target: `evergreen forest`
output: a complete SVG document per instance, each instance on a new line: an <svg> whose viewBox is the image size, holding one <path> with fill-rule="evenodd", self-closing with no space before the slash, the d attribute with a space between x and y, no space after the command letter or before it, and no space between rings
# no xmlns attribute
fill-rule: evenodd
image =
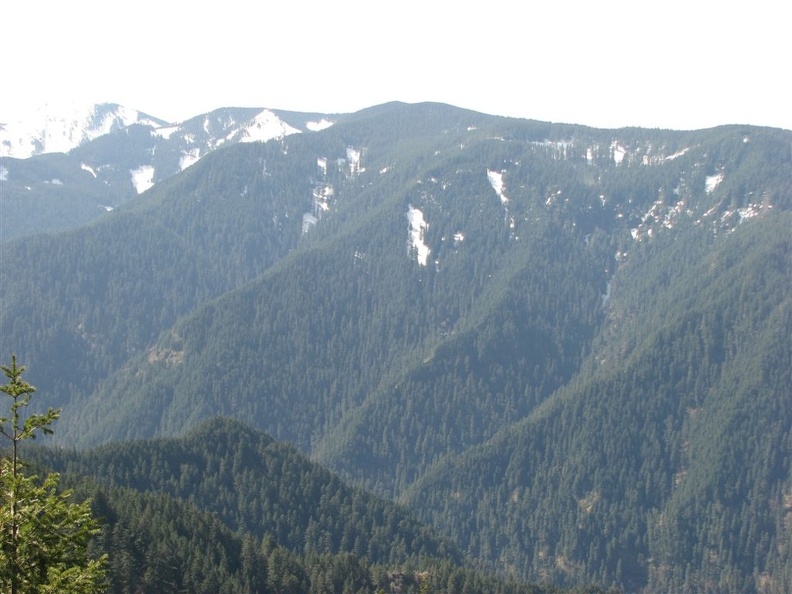
<svg viewBox="0 0 792 594"><path fill-rule="evenodd" d="M91 546L108 554L110 592L453 593L589 592L784 593L792 586L792 131L735 125L695 131L593 128L490 116L445 105L391 103L337 117L327 129L223 147L97 218L55 233L46 221L52 210L25 206L42 231L0 242L0 351L25 363L40 406L63 408L53 436L24 451L33 467L58 472L77 497L88 498L105 527Z"/></svg>

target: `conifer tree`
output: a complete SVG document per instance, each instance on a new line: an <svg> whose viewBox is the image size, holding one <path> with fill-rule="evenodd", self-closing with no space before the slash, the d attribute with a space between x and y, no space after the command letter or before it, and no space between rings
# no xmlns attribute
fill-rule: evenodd
<svg viewBox="0 0 792 594"><path fill-rule="evenodd" d="M9 416L0 417L0 433L10 447L8 452L0 455L0 590L12 594L91 594L102 591L104 587L106 556L94 559L87 553L90 538L99 531L98 523L91 515L90 502L73 503L70 491L58 492L59 474L51 473L41 481L36 475L26 475L19 453L22 440L35 438L37 434L52 434L50 426L59 416L61 410L49 408L45 414L30 414L23 418L21 410L28 406L35 388L22 378L25 367L18 365L14 355L9 366L0 366L8 381L0 390L11 399Z"/></svg>

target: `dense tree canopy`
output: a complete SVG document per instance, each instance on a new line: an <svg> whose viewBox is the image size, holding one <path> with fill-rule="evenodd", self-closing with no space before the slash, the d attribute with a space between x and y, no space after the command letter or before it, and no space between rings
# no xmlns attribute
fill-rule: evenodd
<svg viewBox="0 0 792 594"><path fill-rule="evenodd" d="M222 451L197 450L179 463L147 442L114 443L112 467L95 462L114 489L138 489L144 482L197 506L203 499L223 501L215 512L229 528L251 533L257 550L268 533L293 555L368 555L379 564L443 547L420 529L430 523L462 554L519 579L622 586L651 593L672 591L781 592L791 589L789 411L792 160L791 132L742 125L690 132L633 129L603 130L492 117L434 104L391 104L348 116L322 132L221 149L93 226L66 234L4 243L0 290L0 333L29 360L48 362L34 379L65 406L56 438L63 444L82 446L183 434L220 414L271 434L273 444L246 437ZM270 484L245 471L251 450L264 460L295 455L283 441L361 487L408 505L425 524L410 536L395 537L389 509L323 484L314 469L272 472ZM75 473L87 473L92 452L68 461ZM280 507L309 491L316 505ZM134 465L142 451L155 462L148 471ZM346 525L332 519L339 511L354 520ZM261 492L271 495L261 504L250 503Z"/></svg>

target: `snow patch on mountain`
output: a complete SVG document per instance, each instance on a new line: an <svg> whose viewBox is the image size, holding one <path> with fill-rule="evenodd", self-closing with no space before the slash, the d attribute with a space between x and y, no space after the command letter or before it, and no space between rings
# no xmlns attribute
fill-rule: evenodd
<svg viewBox="0 0 792 594"><path fill-rule="evenodd" d="M9 170L4 166L0 166L0 181L8 181Z"/></svg>
<svg viewBox="0 0 792 594"><path fill-rule="evenodd" d="M80 168L81 166L81 170L85 171L92 175L95 178L97 178L97 174L95 170L91 167L85 163L81 163Z"/></svg>
<svg viewBox="0 0 792 594"><path fill-rule="evenodd" d="M689 150L689 148L685 148L671 155L666 156L665 159L667 161L675 160L675 159L680 157L686 154Z"/></svg>
<svg viewBox="0 0 792 594"><path fill-rule="evenodd" d="M154 174L155 170L153 166L142 166L137 169L130 170L131 180L134 187L137 193L140 194L152 187L154 184Z"/></svg>
<svg viewBox="0 0 792 594"><path fill-rule="evenodd" d="M305 234L318 224L324 214L330 210L330 205L335 193L334 187L330 184L324 183L319 183L315 185L312 194L312 212L303 213L302 233Z"/></svg>
<svg viewBox="0 0 792 594"><path fill-rule="evenodd" d="M690 216L694 213L687 205L685 200L681 199L672 205L668 205L662 197L655 201L646 213L641 217L641 223L635 228L631 229L631 235L634 240L639 241L650 238L662 228L672 229L679 220L682 215Z"/></svg>
<svg viewBox="0 0 792 594"><path fill-rule="evenodd" d="M332 185L328 184L318 184L313 191L313 202L315 213L317 213L329 211L330 207L330 201L334 195L334 189Z"/></svg>
<svg viewBox="0 0 792 594"><path fill-rule="evenodd" d="M615 139L611 144L611 152L613 160L616 165L620 165L623 161L627 153L626 148L619 144Z"/></svg>
<svg viewBox="0 0 792 594"><path fill-rule="evenodd" d="M724 179L724 175L722 171L715 174L706 177L705 184L705 190L708 195L714 192Z"/></svg>
<svg viewBox="0 0 792 594"><path fill-rule="evenodd" d="M498 196L504 208L506 221L512 232L512 238L514 239L518 238L513 233L516 225L515 218L509 213L509 199L505 193L503 177L503 172L492 171L488 169L487 172L488 181Z"/></svg>
<svg viewBox="0 0 792 594"><path fill-rule="evenodd" d="M201 157L201 152L199 148L194 148L184 152L180 158L179 163L180 171L183 171L197 162Z"/></svg>
<svg viewBox="0 0 792 594"><path fill-rule="evenodd" d="M169 140L172 135L176 132L180 130L180 126L175 125L173 126L164 126L166 127L155 128L152 132L154 135L165 140Z"/></svg>
<svg viewBox="0 0 792 594"><path fill-rule="evenodd" d="M361 158L362 150L351 147L347 147L346 152L346 160L349 164L350 170L350 175L355 175L361 173L363 170L361 166Z"/></svg>
<svg viewBox="0 0 792 594"><path fill-rule="evenodd" d="M333 122L324 118L319 121L310 121L306 122L306 128L310 131L320 131L328 128L332 126Z"/></svg>
<svg viewBox="0 0 792 594"><path fill-rule="evenodd" d="M410 204L408 207L407 217L409 222L408 253L411 256L415 255L419 265L427 266L428 257L431 252L430 248L424 241L425 232L429 225L424 218L423 212L419 209L414 207Z"/></svg>
<svg viewBox="0 0 792 594"><path fill-rule="evenodd" d="M499 197L504 206L508 204L509 200L504 191L504 185L502 172L487 170L487 174L488 180L494 190Z"/></svg>
<svg viewBox="0 0 792 594"><path fill-rule="evenodd" d="M737 213L741 222L747 219L753 218L759 215L761 209L760 205L753 204L749 206L744 208L738 208Z"/></svg>
<svg viewBox="0 0 792 594"><path fill-rule="evenodd" d="M715 231L717 232L718 228L722 229L729 233L733 232L738 225L746 221L757 217L768 210L772 209L772 205L768 203L752 203L745 207L726 210L715 224Z"/></svg>

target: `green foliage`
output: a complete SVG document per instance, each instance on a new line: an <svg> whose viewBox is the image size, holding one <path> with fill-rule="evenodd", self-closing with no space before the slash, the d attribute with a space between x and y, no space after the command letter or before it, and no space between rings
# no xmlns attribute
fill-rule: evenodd
<svg viewBox="0 0 792 594"><path fill-rule="evenodd" d="M431 511L424 518L446 529L462 547L502 568L533 579L544 574L558 583L574 583L583 576L605 585L612 580L628 588L655 591L786 591L783 551L789 536L784 509L790 478L790 429L792 421L789 405L792 309L789 293L789 217L787 213L761 227L744 227L718 240L715 248L689 241L651 245L625 266L622 289L615 292L607 333L593 346L589 369L532 415L492 441L434 469L410 490L407 500L413 508ZM650 250L654 267L646 266Z"/></svg>
<svg viewBox="0 0 792 594"><path fill-rule="evenodd" d="M108 593L127 594L143 591L188 591L197 593L342 594L380 591L395 594L418 594L425 591L454 594L461 591L500 594L536 594L564 592L557 588L532 586L491 576L460 565L458 555L431 548L433 538L400 509L357 490L341 486L326 472L300 460L291 449L230 420L216 419L178 440L157 440L103 447L80 453L37 448L33 454L38 464L52 464L64 469L64 478L80 493L91 497L94 513L105 526L95 546L108 555ZM298 477L303 489L294 492L293 477ZM235 497L245 501L244 509L236 510ZM291 540L291 534L304 537L304 543ZM312 516L306 529L302 515ZM270 515L277 515L279 524L273 524ZM264 509L264 520L259 519L259 509ZM416 553L416 542L425 545Z"/></svg>
<svg viewBox="0 0 792 594"><path fill-rule="evenodd" d="M36 475L27 476L18 472L15 478L10 459L4 459L0 461L1 487L4 495L0 523L0 532L3 536L3 545L0 549L0 585L4 591L20 593L34 592L55 594L60 593L86 594L103 591L107 556L95 558L89 555L89 542L100 530L92 515L89 501L74 503L71 492L59 490L59 476L54 473L47 475L42 482Z"/></svg>
<svg viewBox="0 0 792 594"><path fill-rule="evenodd" d="M272 440L269 436L229 419L213 419L182 438L124 442L81 452L56 451L35 452L40 462L69 475L86 476L106 486L161 493L190 502L198 509L215 514L227 527L254 535L258 540L270 534L280 545L301 553L322 553L351 552L377 563L400 562L419 557L460 558L454 548L416 521L408 511L358 489L350 488L325 469L307 460L292 447Z"/></svg>
<svg viewBox="0 0 792 594"><path fill-rule="evenodd" d="M0 433L12 443L11 454L0 459L0 534L2 538L0 549L0 587L11 594L35 593L46 594L66 593L85 594L102 591L104 583L106 557L92 558L88 550L90 539L100 531L97 522L92 518L89 501L73 503L70 491L58 492L59 476L54 473L47 475L42 482L36 475L27 476L23 471L23 465L19 457L19 443L23 440L35 438L37 432L51 433L50 424L58 418L59 411L50 409L45 414L31 414L23 419L20 410L28 406L35 388L21 378L25 368L16 364L16 357L12 356L11 365L1 367L8 380L0 389L5 394L11 398L10 417L0 417Z"/></svg>
<svg viewBox="0 0 792 594"><path fill-rule="evenodd" d="M649 592L706 590L780 592L790 589L789 451L789 245L792 141L787 131L737 126L694 132L628 129L612 131L494 118L434 104L391 104L347 117L320 133L219 150L103 221L78 233L6 244L0 289L0 332L31 358L53 361L39 382L68 402L58 439L87 446L123 439L178 435L219 414L234 417L285 441L358 485L403 502L475 558L509 575L572 585L593 582ZM403 559L433 540L402 540L388 523L361 518L391 511L324 485L313 469L261 471L273 481L263 484L220 451L192 449L186 461L138 442L110 447L115 462L101 471L121 488L151 486L203 506L209 500L226 525L252 533L256 543L268 533L293 554L361 553L384 563ZM243 437L226 450L264 463L288 448ZM431 252L425 267L410 246L408 207L419 208L428 224L422 235ZM290 504L313 492L304 508L275 504L279 494ZM320 220L304 234L303 213ZM135 468L145 456L156 462L150 470ZM89 472L85 461L69 461L76 472ZM363 160L353 172L346 149ZM265 504L254 503L256 492L269 494ZM353 518L350 524L332 520L337 513ZM18 263L36 261L35 271Z"/></svg>

